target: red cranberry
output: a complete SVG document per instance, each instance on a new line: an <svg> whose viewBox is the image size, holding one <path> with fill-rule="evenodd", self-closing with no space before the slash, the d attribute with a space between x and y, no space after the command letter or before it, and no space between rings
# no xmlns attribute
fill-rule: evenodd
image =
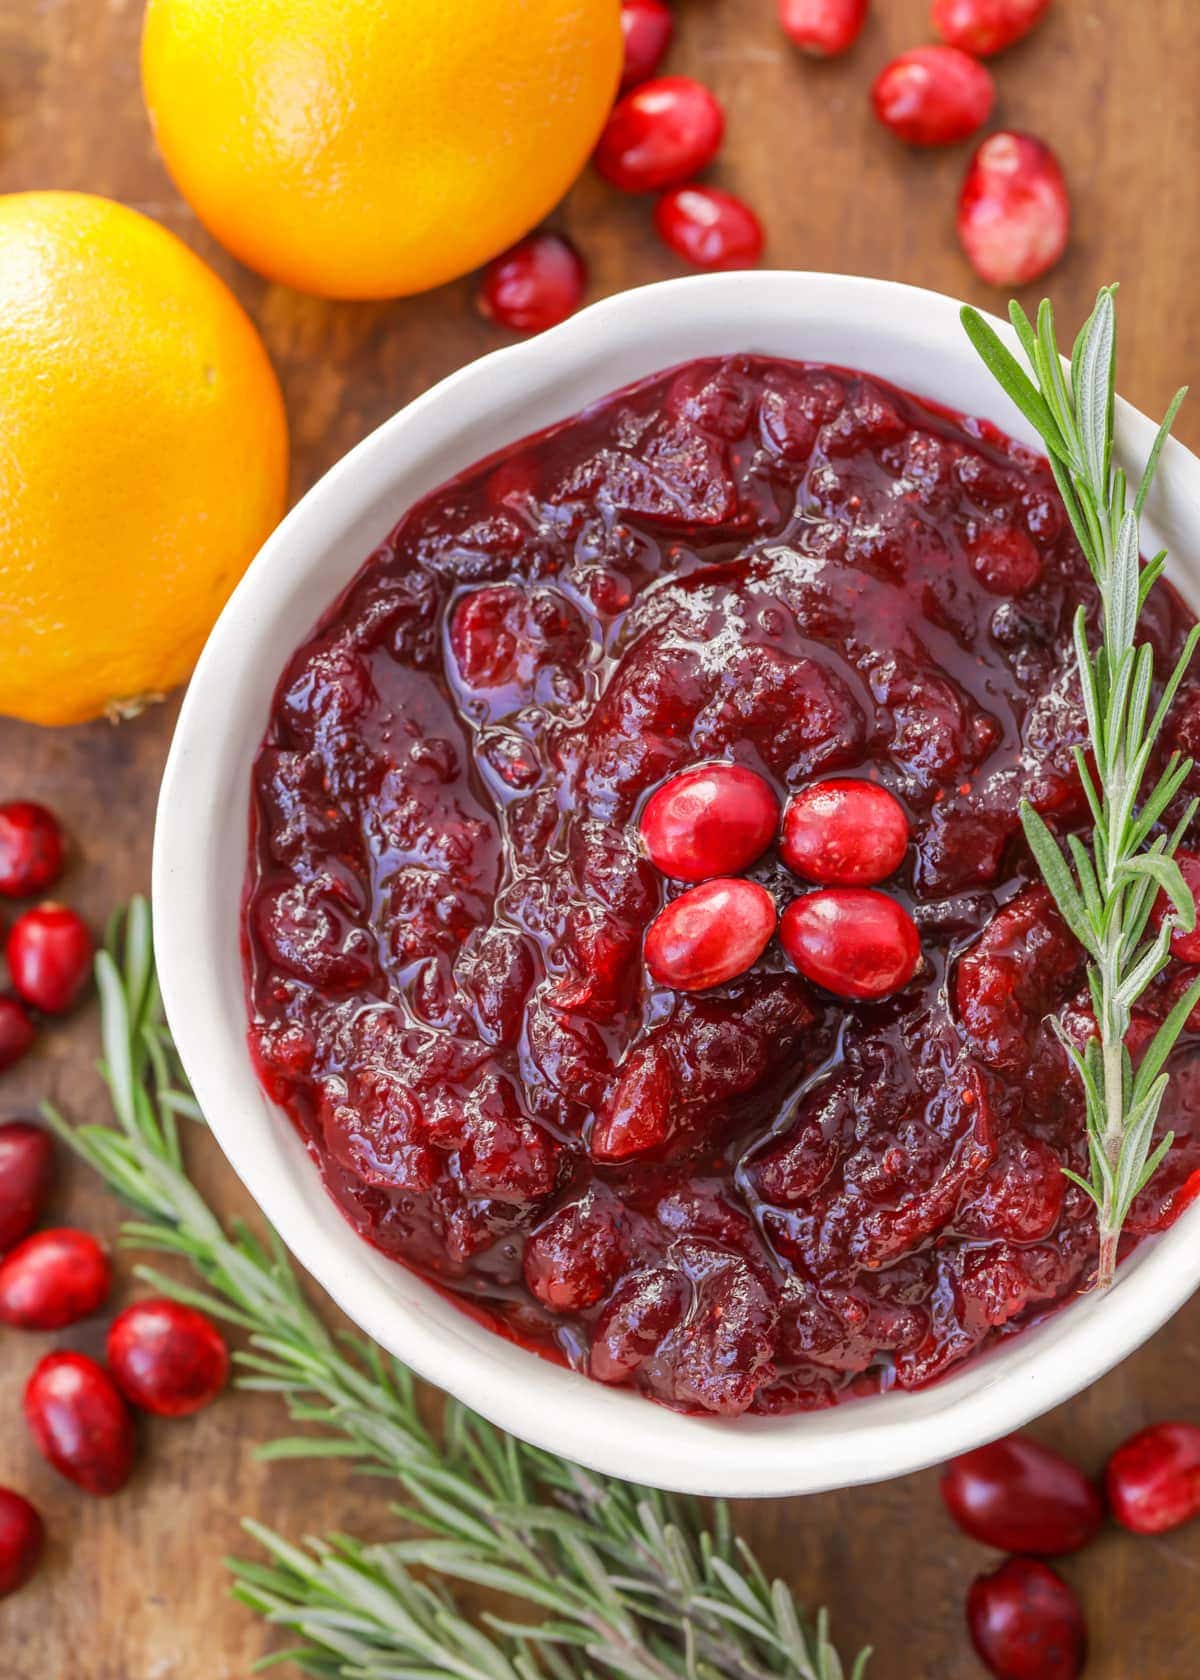
<svg viewBox="0 0 1200 1680"><path fill-rule="evenodd" d="M135 1303L118 1315L109 1328L106 1347L107 1363L122 1393L134 1405L160 1416L175 1417L191 1414L213 1401L225 1386L229 1367L228 1349L220 1332L208 1318L189 1306L163 1297Z"/></svg>
<svg viewBox="0 0 1200 1680"><path fill-rule="evenodd" d="M732 270L753 266L761 256L765 240L762 225L754 211L738 197L711 186L691 185L670 190L659 200L654 217L657 231L665 244L692 265L708 270Z"/></svg>
<svg viewBox="0 0 1200 1680"><path fill-rule="evenodd" d="M958 1457L946 1467L941 1480L942 1497L953 1520L971 1537L998 1550L1048 1556L1062 1555L1082 1548L1096 1536L1103 1519L1103 1506L1096 1487L1074 1464L1055 1452L1027 1438L1012 1436Z"/></svg>
<svg viewBox="0 0 1200 1680"><path fill-rule="evenodd" d="M969 557L973 571L984 588L994 594L1019 596L1034 588L1042 578L1042 562L1036 546L1028 535L1015 526L984 526L969 545Z"/></svg>
<svg viewBox="0 0 1200 1680"><path fill-rule="evenodd" d="M1002 132L989 136L977 150L969 164L958 207L957 226L959 239L974 270L985 282L1002 287L1022 285L1043 275L1059 261L1067 245L1071 216L1068 190L1056 157L1046 145L1029 135Z"/></svg>
<svg viewBox="0 0 1200 1680"><path fill-rule="evenodd" d="M496 258L484 269L476 301L482 314L500 325L522 333L536 333L555 326L576 311L581 304L587 285L587 268L574 246L563 236L550 230L533 233Z"/></svg>
<svg viewBox="0 0 1200 1680"><path fill-rule="evenodd" d="M707 88L688 77L666 77L641 84L618 101L602 133L594 157L599 172L615 186L627 192L653 191L676 185L704 168L716 154L724 134L724 115L721 105Z"/></svg>
<svg viewBox="0 0 1200 1680"><path fill-rule="evenodd" d="M702 990L724 983L747 971L764 951L776 927L775 903L768 891L756 883L741 879L719 878L695 886L667 905L650 925L645 938L645 960L650 973L658 983L686 991Z"/></svg>
<svg viewBox="0 0 1200 1680"><path fill-rule="evenodd" d="M672 777L651 796L642 815L639 833L648 856L663 873L678 880L697 882L717 876L738 874L754 862L774 839L779 819L779 805L775 794L763 777L741 765L716 763L699 766Z"/></svg>
<svg viewBox="0 0 1200 1680"><path fill-rule="evenodd" d="M997 1680L1075 1680L1082 1671L1086 1654L1086 1635L1082 1612L1074 1592L1045 1564L1034 1559L1010 1558L992 1573L979 1576L970 1587L967 1602L967 1621L973 1644L984 1665Z"/></svg>
<svg viewBox="0 0 1200 1680"><path fill-rule="evenodd" d="M1126 1528L1138 1534L1160 1534L1200 1516L1200 1428L1189 1423L1167 1422L1146 1428L1120 1445L1109 1459L1106 1469L1106 1488L1112 1515Z"/></svg>
<svg viewBox="0 0 1200 1680"><path fill-rule="evenodd" d="M620 18L624 44L624 62L620 86L622 92L654 76L669 46L673 31L673 15L663 0L622 0Z"/></svg>
<svg viewBox="0 0 1200 1680"><path fill-rule="evenodd" d="M864 25L868 10L868 0L779 0L779 16L782 27L794 44L812 55L825 57L838 55L848 50L856 41Z"/></svg>
<svg viewBox="0 0 1200 1680"><path fill-rule="evenodd" d="M94 1313L107 1299L111 1286L111 1266L103 1249L90 1234L70 1228L39 1231L18 1244L0 1263L0 1322L19 1328L43 1330L60 1329Z"/></svg>
<svg viewBox="0 0 1200 1680"><path fill-rule="evenodd" d="M627 1059L612 1090L607 1094L590 1139L590 1153L594 1159L609 1163L623 1161L662 1146L669 1134L674 1093L669 1060L658 1045L646 1044L634 1049Z"/></svg>
<svg viewBox="0 0 1200 1680"><path fill-rule="evenodd" d="M1180 851L1176 853L1176 860L1185 883L1192 895L1198 911L1197 926L1191 933L1176 931L1171 939L1171 952L1178 960L1190 964L1200 964L1200 856L1193 853ZM1173 911L1166 894L1159 893L1153 909L1151 919L1155 929L1160 928L1165 917Z"/></svg>
<svg viewBox="0 0 1200 1680"><path fill-rule="evenodd" d="M623 1248L616 1206L597 1190L590 1190L577 1200L560 1208L533 1232L527 1244L524 1259L524 1276L532 1295L555 1312L577 1311L594 1304L605 1294L622 1266Z"/></svg>
<svg viewBox="0 0 1200 1680"><path fill-rule="evenodd" d="M934 45L915 48L898 56L885 67L873 84L872 99L878 119L904 141L921 146L936 146L954 143L974 133L990 117L996 92L991 74L980 62L954 47Z"/></svg>
<svg viewBox="0 0 1200 1680"><path fill-rule="evenodd" d="M895 872L903 861L909 838L908 822L902 806L886 789L872 782L851 778L814 783L793 798L785 811L780 849L783 860L797 875L822 885L863 886L882 881Z"/></svg>
<svg viewBox="0 0 1200 1680"><path fill-rule="evenodd" d="M818 891L792 901L780 921L780 940L785 952L801 974L838 996L861 999L879 999L905 986L916 971L920 958L919 935L910 915L895 899L866 888L842 887Z"/></svg>
<svg viewBox="0 0 1200 1680"><path fill-rule="evenodd" d="M133 1466L134 1434L130 1412L108 1373L93 1359L75 1352L55 1352L42 1359L30 1377L24 1396L25 1417L39 1450L60 1473L90 1494L101 1498L116 1493L128 1479Z"/></svg>
<svg viewBox="0 0 1200 1680"><path fill-rule="evenodd" d="M29 1580L37 1568L44 1545L44 1528L38 1512L23 1496L7 1488L0 1488L0 1598L13 1593Z"/></svg>
<svg viewBox="0 0 1200 1680"><path fill-rule="evenodd" d="M93 943L88 928L77 913L61 905L48 902L20 916L9 932L6 953L13 985L26 1002L50 1015L66 1011L81 994L92 969Z"/></svg>
<svg viewBox="0 0 1200 1680"><path fill-rule="evenodd" d="M1019 41L1033 29L1049 9L1050 0L933 0L931 18L932 28L945 41L978 57L990 56Z"/></svg>
<svg viewBox="0 0 1200 1680"><path fill-rule="evenodd" d="M37 1126L21 1121L11 1121L0 1126L0 1253L6 1252L20 1242L36 1224L51 1188L53 1168L53 1145L49 1134Z"/></svg>
<svg viewBox="0 0 1200 1680"><path fill-rule="evenodd" d="M0 1071L14 1064L28 1051L36 1037L36 1029L25 1007L18 999L0 995Z"/></svg>
<svg viewBox="0 0 1200 1680"><path fill-rule="evenodd" d="M46 891L57 879L62 870L64 848L62 834L56 818L45 807L30 801L13 801L0 806L0 896L27 897Z"/></svg>

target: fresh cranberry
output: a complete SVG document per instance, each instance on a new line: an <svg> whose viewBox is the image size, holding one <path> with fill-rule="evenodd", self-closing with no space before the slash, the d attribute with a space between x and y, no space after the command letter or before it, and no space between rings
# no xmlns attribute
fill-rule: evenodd
<svg viewBox="0 0 1200 1680"><path fill-rule="evenodd" d="M0 1072L19 1060L32 1045L36 1037L36 1028L25 1006L16 998L0 995Z"/></svg>
<svg viewBox="0 0 1200 1680"><path fill-rule="evenodd" d="M80 1353L63 1351L49 1354L35 1367L24 1392L25 1417L39 1449L55 1469L88 1493L101 1498L116 1493L130 1477L134 1454L134 1429L128 1408L108 1373L94 1360Z"/></svg>
<svg viewBox="0 0 1200 1680"><path fill-rule="evenodd" d="M794 900L784 912L780 924L780 940L784 951L801 974L838 996L871 1000L883 997L905 986L915 973L920 959L919 935L910 915L896 900L867 888L839 887L815 892Z"/></svg>
<svg viewBox="0 0 1200 1680"><path fill-rule="evenodd" d="M1061 259L1068 241L1071 216L1069 196L1059 163L1050 148L1032 136L1002 131L987 138L971 158L959 201L957 225L959 239L975 272L989 284L1004 287L1022 285L1043 275Z"/></svg>
<svg viewBox="0 0 1200 1680"><path fill-rule="evenodd" d="M62 1013L76 1001L86 984L91 971L93 944L88 928L75 911L49 901L19 917L9 932L6 953L13 985L26 1002L48 1014Z"/></svg>
<svg viewBox="0 0 1200 1680"><path fill-rule="evenodd" d="M959 1457L946 1466L941 1482L942 1497L953 1520L971 1537L998 1550L1046 1556L1061 1555L1078 1550L1093 1539L1103 1522L1103 1506L1095 1485L1075 1465L1057 1453L1025 1437L1011 1436Z"/></svg>
<svg viewBox="0 0 1200 1680"><path fill-rule="evenodd" d="M1185 884L1191 893L1198 912L1196 928L1190 933L1179 930L1172 935L1171 952L1179 961L1190 964L1200 964L1200 855L1179 850L1175 857ZM1151 918L1155 929L1159 928L1167 915L1174 913L1171 904L1165 893L1160 893L1156 899Z"/></svg>
<svg viewBox="0 0 1200 1680"><path fill-rule="evenodd" d="M64 848L61 830L54 815L43 806L29 801L15 801L0 805L0 896L27 897L44 892L56 881L62 870Z"/></svg>
<svg viewBox="0 0 1200 1680"><path fill-rule="evenodd" d="M751 267L761 258L765 237L760 219L744 201L721 189L700 185L689 185L670 190L658 201L654 216L657 231L665 244L693 266L710 270L733 270Z"/></svg>
<svg viewBox="0 0 1200 1680"><path fill-rule="evenodd" d="M864 25L868 10L868 0L779 0L779 16L782 27L794 44L810 54L823 57L835 56L848 50L856 41Z"/></svg>
<svg viewBox="0 0 1200 1680"><path fill-rule="evenodd" d="M111 1266L104 1251L92 1235L69 1227L38 1232L26 1238L0 1262L0 1322L24 1329L49 1330L65 1327L95 1312L107 1299L111 1286Z"/></svg>
<svg viewBox="0 0 1200 1680"><path fill-rule="evenodd" d="M724 117L721 105L705 86L689 78L675 76L645 82L621 98L611 114L597 146L595 160L599 172L616 187L629 192L655 191L681 183L711 163L723 139Z"/></svg>
<svg viewBox="0 0 1200 1680"><path fill-rule="evenodd" d="M1128 1439L1114 1451L1106 1466L1106 1489L1112 1515L1126 1528L1138 1534L1160 1534L1200 1516L1200 1427L1183 1422L1167 1422L1150 1426Z"/></svg>
<svg viewBox="0 0 1200 1680"><path fill-rule="evenodd" d="M1051 0L933 0L931 18L932 28L946 42L978 57L990 56L1017 42L1033 30L1049 9Z"/></svg>
<svg viewBox="0 0 1200 1680"><path fill-rule="evenodd" d="M983 1664L997 1680L1075 1680L1082 1671L1086 1654L1086 1633L1082 1613L1076 1595L1046 1564L1034 1559L1012 1557L991 1573L979 1576L970 1587L967 1602L967 1621L972 1641Z"/></svg>
<svg viewBox="0 0 1200 1680"><path fill-rule="evenodd" d="M774 932L777 918L774 901L765 887L743 879L720 878L702 882L668 904L650 925L645 938L645 960L650 973L657 983L690 992L721 985L750 969L764 950Z"/></svg>
<svg viewBox="0 0 1200 1680"><path fill-rule="evenodd" d="M673 15L663 0L622 0L620 18L624 44L624 62L620 85L622 92L654 76L669 47L673 31Z"/></svg>
<svg viewBox="0 0 1200 1680"><path fill-rule="evenodd" d="M0 1598L13 1593L29 1580L37 1568L44 1545L44 1527L38 1512L23 1496L7 1488L0 1488Z"/></svg>
<svg viewBox="0 0 1200 1680"><path fill-rule="evenodd" d="M795 796L787 805L779 851L786 865L805 879L822 885L865 886L884 880L901 866L909 840L909 825L904 810L892 794L876 783L849 778L814 783Z"/></svg>
<svg viewBox="0 0 1200 1680"><path fill-rule="evenodd" d="M987 121L995 102L995 88L990 72L975 59L954 47L933 45L915 48L894 58L877 77L871 93L878 119L907 143L922 146L938 146L958 142L973 133Z"/></svg>
<svg viewBox="0 0 1200 1680"><path fill-rule="evenodd" d="M696 883L716 876L738 874L754 862L774 839L779 819L779 803L766 779L741 765L719 763L699 766L672 777L651 796L641 817L641 840L652 862L668 877Z"/></svg>
<svg viewBox="0 0 1200 1680"><path fill-rule="evenodd" d="M228 1377L229 1354L221 1333L207 1317L189 1306L163 1297L134 1303L115 1318L107 1334L106 1355L110 1371L127 1400L146 1411L169 1418L189 1415L210 1403L222 1390Z"/></svg>
<svg viewBox="0 0 1200 1680"><path fill-rule="evenodd" d="M983 526L967 547L972 570L985 589L994 594L1016 596L1024 595L1041 581L1042 563L1038 550L1029 536L1015 526L988 526Z"/></svg>
<svg viewBox="0 0 1200 1680"><path fill-rule="evenodd" d="M587 271L583 259L570 241L558 233L542 230L526 237L486 265L476 299L482 315L516 332L536 333L559 324L579 308L587 286Z"/></svg>
<svg viewBox="0 0 1200 1680"><path fill-rule="evenodd" d="M36 1224L51 1188L54 1150L49 1133L25 1121L12 1121L0 1125L0 1254L5 1253L21 1241Z"/></svg>

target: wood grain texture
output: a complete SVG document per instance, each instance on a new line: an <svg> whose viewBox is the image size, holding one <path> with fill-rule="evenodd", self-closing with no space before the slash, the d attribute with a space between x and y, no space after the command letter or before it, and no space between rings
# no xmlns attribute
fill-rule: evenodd
<svg viewBox="0 0 1200 1680"><path fill-rule="evenodd" d="M338 1526L370 1538L391 1531L384 1488L351 1480L335 1464L258 1466L251 1449L280 1422L273 1398L232 1395L193 1422L150 1424L136 1480L116 1501L92 1503L60 1483L29 1449L17 1410L25 1375L50 1340L4 1332L0 1355L0 1482L25 1489L44 1510L53 1539L48 1566L26 1592L0 1605L0 1676L25 1680L241 1680L270 1643L264 1629L228 1600L220 1555L239 1546L238 1517L248 1512L294 1536ZM217 249L172 189L153 150L137 87L138 0L0 0L0 191L68 186L111 195L142 208L178 232L231 281L259 324L284 382L294 437L294 490L299 493L366 432L439 377L501 341L473 311L468 281L392 305L332 305L266 286ZM1123 392L1156 413L1179 382L1200 372L1200 314L1194 302L1200 235L1193 185L1200 130L1194 87L1200 36L1197 0L1060 0L1039 35L998 62L999 123L1034 130L1057 147L1075 193L1076 234L1051 287L1065 321L1082 316L1099 282L1122 278ZM965 295L986 306L1001 301L973 280L952 238L953 206L966 150L924 156L901 148L873 123L865 100L871 74L892 53L925 38L926 0L877 0L864 41L846 62L815 66L794 55L775 27L773 0L678 0L679 36L670 67L708 80L728 105L729 139L715 178L750 198L764 215L774 265L886 276ZM875 1645L873 1680L967 1680L977 1672L960 1625L964 1587L988 1555L954 1534L942 1516L933 1474L868 1490L743 1508L742 1530L807 1601L829 1603L842 1646ZM46 799L60 811L77 843L65 893L100 922L114 902L147 883L154 798L175 715L171 704L115 732L102 726L51 733L0 723L0 790ZM1200 1671L1200 1525L1154 1542L1111 1534L1063 1570L1083 1593L1093 1634L1090 1680L1184 1680ZM1200 1416L1200 1300L1119 1370L1035 1430L1094 1468L1122 1434L1157 1416ZM588 175L555 217L588 254L596 296L679 272L654 239L645 202L620 198ZM99 1109L94 1011L47 1035L38 1053L4 1079L0 1102L12 1114L49 1095L77 1117ZM55 1212L111 1237L118 1210L83 1172L66 1172ZM223 1213L248 1212L245 1195L204 1139L192 1152L201 1181ZM1200 400L1183 414L1180 435L1200 447ZM103 1330L92 1324L58 1340L95 1351Z"/></svg>

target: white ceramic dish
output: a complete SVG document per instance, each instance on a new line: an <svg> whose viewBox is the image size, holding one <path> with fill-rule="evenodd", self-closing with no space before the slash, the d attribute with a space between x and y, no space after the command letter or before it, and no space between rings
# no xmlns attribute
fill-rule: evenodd
<svg viewBox="0 0 1200 1680"><path fill-rule="evenodd" d="M213 1132L255 1200L299 1260L365 1331L418 1372L515 1434L600 1471L666 1488L727 1495L791 1495L901 1475L1015 1429L1097 1379L1164 1323L1200 1283L1200 1204L1133 1257L1107 1298L1077 1301L1042 1325L922 1392L864 1399L806 1416L722 1421L675 1415L639 1396L555 1367L479 1326L412 1274L376 1253L341 1219L285 1117L264 1099L248 1057L239 932L251 765L283 663L381 538L414 500L489 453L641 377L696 356L744 350L865 369L966 413L987 416L1019 439L1036 440L967 345L953 299L888 282L778 271L685 279L629 292L593 306L554 331L465 367L390 419L330 471L284 520L247 572L208 642L184 703L161 792L154 855L155 940L166 1007L183 1061ZM1169 545L1177 584L1200 583L1200 462L1174 442L1167 447L1150 510L1147 552ZM1145 460L1155 427L1125 405L1120 414L1122 455L1131 467Z"/></svg>

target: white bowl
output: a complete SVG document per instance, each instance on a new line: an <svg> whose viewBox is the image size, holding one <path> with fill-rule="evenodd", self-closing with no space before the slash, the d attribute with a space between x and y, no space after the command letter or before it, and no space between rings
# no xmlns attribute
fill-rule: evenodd
<svg viewBox="0 0 1200 1680"><path fill-rule="evenodd" d="M829 1489L903 1474L1002 1435L1082 1389L1130 1353L1174 1312L1200 1283L1200 1204L1125 1264L1110 1295L1081 1300L925 1391L861 1399L805 1416L719 1420L677 1415L628 1390L608 1388L545 1361L478 1325L408 1270L376 1253L342 1220L287 1119L263 1097L248 1055L238 919L246 864L250 770L284 660L412 502L477 460L633 381L690 358L742 351L835 363L868 371L968 414L985 416L1021 440L1037 441L970 349L952 299L891 283L817 274L771 272L675 280L607 299L539 338L488 356L446 379L380 427L322 479L286 518L250 567L211 635L184 702L162 788L155 841L153 885L157 954L166 1007L183 1062L215 1137L256 1201L300 1262L363 1330L418 1373L517 1435L596 1470L664 1488L725 1495L781 1495ZM1147 552L1170 545L1178 583L1190 556L1200 554L1200 462L1173 442L1165 452L1148 519ZM1145 416L1121 406L1122 458L1134 467L1145 461L1155 429Z"/></svg>

